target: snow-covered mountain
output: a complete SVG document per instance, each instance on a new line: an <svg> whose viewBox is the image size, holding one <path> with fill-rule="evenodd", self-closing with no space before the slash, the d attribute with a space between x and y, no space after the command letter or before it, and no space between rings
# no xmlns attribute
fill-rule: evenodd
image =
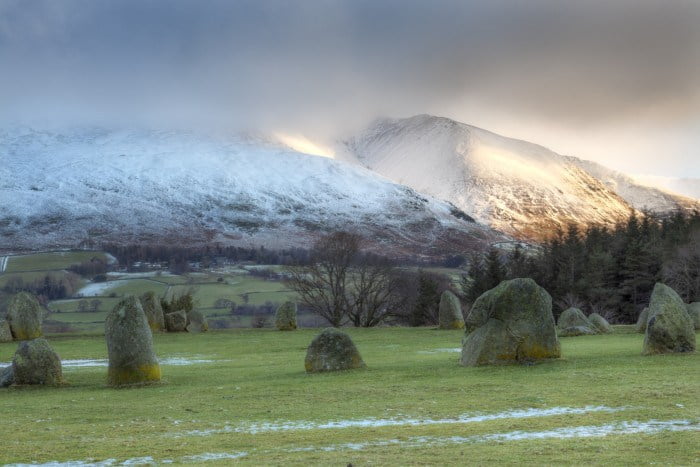
<svg viewBox="0 0 700 467"><path fill-rule="evenodd" d="M378 120L361 134L345 141L338 150L342 159L355 162L416 190L448 201L479 221L520 238L539 240L548 237L556 227L564 227L569 223L611 225L628 217L632 210L646 208L659 213L680 208L700 207L699 202L635 183L633 179L594 163L557 154L539 145L504 137L485 130L444 118L425 115L410 118Z"/></svg>
<svg viewBox="0 0 700 467"><path fill-rule="evenodd" d="M643 185L657 188L679 194L688 197L700 200L700 178L681 178L646 175L641 175L637 174L632 176L635 181Z"/></svg>
<svg viewBox="0 0 700 467"><path fill-rule="evenodd" d="M98 244L103 241L128 242L181 242L185 244L216 242L246 246L305 246L320 233L340 229L362 232L375 241L375 247L400 253L480 248L504 236L474 222L449 203L430 198L360 167L293 151L273 141L251 136L205 136L179 132L80 130L59 133L22 128L0 129L0 249L11 250Z"/></svg>

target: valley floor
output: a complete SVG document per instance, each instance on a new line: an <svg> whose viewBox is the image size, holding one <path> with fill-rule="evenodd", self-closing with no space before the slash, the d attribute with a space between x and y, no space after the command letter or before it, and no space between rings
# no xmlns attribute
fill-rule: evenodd
<svg viewBox="0 0 700 467"><path fill-rule="evenodd" d="M85 462L64 465L117 465L123 463L186 463L272 465L346 464L429 465L498 463L503 464L690 464L700 462L699 434L700 430L700 354L641 357L642 337L618 326L616 334L561 339L563 359L526 366L464 368L457 365L462 332L415 328L348 329L367 365L367 369L329 374L306 375L303 366L306 347L318 330L283 331L239 329L197 334L161 334L154 337L165 381L153 386L119 390L106 387L106 347L102 336L58 335L48 338L66 364L63 372L69 384L59 388L13 388L0 390L1 463ZM9 362L17 344L0 344L0 363ZM73 364L96 361L100 364Z"/></svg>

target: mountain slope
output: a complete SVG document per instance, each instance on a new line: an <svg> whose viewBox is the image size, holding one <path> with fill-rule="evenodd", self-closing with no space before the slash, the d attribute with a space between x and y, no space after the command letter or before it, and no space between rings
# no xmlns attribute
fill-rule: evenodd
<svg viewBox="0 0 700 467"><path fill-rule="evenodd" d="M346 141L340 151L344 159L357 162L397 182L410 186L418 191L449 201L479 221L520 238L540 240L549 236L558 226L563 228L569 223L611 225L626 218L634 209L648 208L659 211L691 206L698 203L636 184L632 180L596 164L557 154L541 146L505 137L445 118L420 115L406 119L377 121L363 133Z"/></svg>
<svg viewBox="0 0 700 467"><path fill-rule="evenodd" d="M503 236L484 226L478 225L447 203L431 199L359 167L295 152L259 137L211 137L173 132L82 130L59 133L12 128L0 132L0 249L11 250L97 244L103 241L128 242L180 242L184 244L215 242L242 245L263 245L271 247L305 246L320 233L338 229L359 231L374 240L375 247L400 253L415 252L429 254L438 249L480 248Z"/></svg>

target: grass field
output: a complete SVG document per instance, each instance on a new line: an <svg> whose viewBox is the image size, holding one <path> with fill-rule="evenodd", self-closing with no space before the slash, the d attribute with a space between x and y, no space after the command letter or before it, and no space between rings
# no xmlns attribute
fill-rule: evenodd
<svg viewBox="0 0 700 467"><path fill-rule="evenodd" d="M145 457L157 462L263 465L352 465L543 464L661 464L686 465L700 462L699 432L700 428L700 354L641 357L642 335L627 333L562 339L563 359L527 366L464 368L457 365L460 331L438 331L426 328L348 329L363 356L368 369L307 376L302 368L306 347L318 330L304 330L284 333L270 330L235 330L198 334L158 334L154 341L160 358L177 356L210 360L193 366L163 366L164 384L117 390L105 387L106 368L64 368L69 385L59 388L13 388L0 390L0 417L3 421L0 462L99 461L112 458L119 462ZM60 336L49 338L62 359L106 359L106 347L102 336ZM649 421L686 421L682 431L649 432ZM0 361L8 362L17 345L0 343ZM468 417L478 414L493 415L482 420Z"/></svg>
<svg viewBox="0 0 700 467"><path fill-rule="evenodd" d="M6 273L14 272L33 271L40 270L44 271L65 269L74 264L89 260L96 256L103 259L107 259L106 255L102 252L88 251L59 251L55 252L36 253L25 255L9 256L6 268Z"/></svg>

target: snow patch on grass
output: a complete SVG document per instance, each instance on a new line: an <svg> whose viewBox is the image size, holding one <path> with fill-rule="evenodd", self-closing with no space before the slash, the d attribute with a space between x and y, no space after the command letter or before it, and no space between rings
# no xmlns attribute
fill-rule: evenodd
<svg viewBox="0 0 700 467"><path fill-rule="evenodd" d="M505 442L529 440L605 437L612 435L641 434L655 434L663 432L700 431L700 422L687 420L670 420L666 421L650 420L645 422L633 421L625 421L602 425L565 427L536 432L518 431L469 436L433 437L412 437L405 440L391 439L379 440L357 443L346 443L324 446L311 446L288 449L284 452L326 452L350 450L358 451L373 447L379 447L396 445L404 448L421 447L430 447L459 444L471 444L493 442Z"/></svg>
<svg viewBox="0 0 700 467"><path fill-rule="evenodd" d="M91 283L83 287L77 291L76 296L85 297L101 296L105 295L107 291L118 286L123 284L116 281L112 281L110 282L105 282Z"/></svg>
<svg viewBox="0 0 700 467"><path fill-rule="evenodd" d="M159 364L167 366L183 366L199 364L205 364L226 361L228 360L215 360L200 358L174 357L167 357L159 360ZM107 367L108 365L108 360L104 359L74 359L70 360L61 360L62 369L80 368ZM0 362L0 369L10 366L12 362Z"/></svg>
<svg viewBox="0 0 700 467"><path fill-rule="evenodd" d="M436 348L438 349L427 350L417 351L417 353L422 354L427 354L448 353L460 353L462 349L460 348Z"/></svg>
<svg viewBox="0 0 700 467"><path fill-rule="evenodd" d="M269 422L240 424L235 426L229 425L219 428L200 430L192 430L176 435L176 437L191 436L206 436L225 433L240 433L253 434L284 431L356 428L372 428L392 426L416 426L454 424L465 424L504 419L515 419L601 412L611 413L626 410L627 407L587 406L582 408L562 407L556 407L541 409L537 408L521 409L489 414L463 414L454 418L431 419L427 418L374 418L320 422L304 421Z"/></svg>
<svg viewBox="0 0 700 467"><path fill-rule="evenodd" d="M227 460L238 459L246 456L249 454L246 452L236 452L228 453L224 452L222 453L205 453L197 455L183 457L182 460L184 462L201 462L219 460Z"/></svg>

